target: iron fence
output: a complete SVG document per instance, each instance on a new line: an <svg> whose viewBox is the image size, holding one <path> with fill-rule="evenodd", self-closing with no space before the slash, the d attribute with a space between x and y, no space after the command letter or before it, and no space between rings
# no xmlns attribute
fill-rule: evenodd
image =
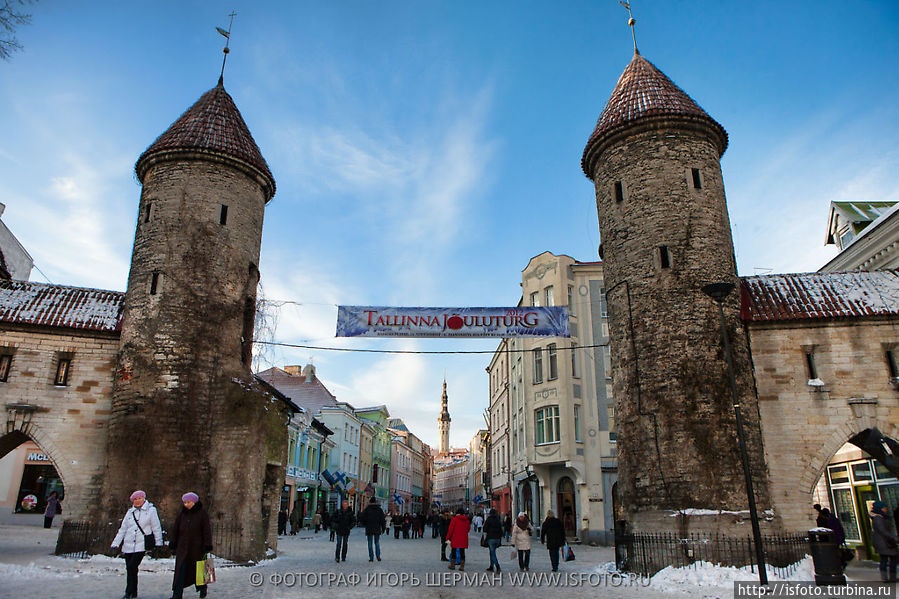
<svg viewBox="0 0 899 599"><path fill-rule="evenodd" d="M731 537L716 535L690 534L686 536L674 533L633 533L615 535L615 552L616 566L619 570L650 576L669 566L680 567L696 566L700 561L717 565L742 567L748 565L754 573L758 565L752 537ZM762 542L765 561L781 577L792 574L801 560L809 554L808 541L806 534L785 534L781 535L763 535Z"/></svg>
<svg viewBox="0 0 899 599"><path fill-rule="evenodd" d="M118 531L120 523L100 523L96 522L65 520L58 536L55 554L64 557L85 558L95 554L114 555L110 547ZM232 522L224 522L211 524L213 551L217 556L233 559L244 551L242 540L243 531L240 526ZM150 553L155 557L167 557L171 555L168 543L170 536L169 528L164 521L162 527L164 545L153 549Z"/></svg>

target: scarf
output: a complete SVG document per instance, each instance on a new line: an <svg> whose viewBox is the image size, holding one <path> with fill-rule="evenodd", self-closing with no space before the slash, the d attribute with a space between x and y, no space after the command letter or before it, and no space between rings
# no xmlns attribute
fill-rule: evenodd
<svg viewBox="0 0 899 599"><path fill-rule="evenodd" d="M516 521L516 525L523 530L527 530L529 527L529 522L527 518L526 517L524 518L518 518Z"/></svg>

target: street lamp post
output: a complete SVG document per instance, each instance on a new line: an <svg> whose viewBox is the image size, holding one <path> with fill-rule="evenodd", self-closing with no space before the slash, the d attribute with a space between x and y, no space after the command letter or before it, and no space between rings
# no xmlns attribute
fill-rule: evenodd
<svg viewBox="0 0 899 599"><path fill-rule="evenodd" d="M734 371L727 333L723 309L723 302L735 287L734 283L726 282L710 283L702 287L702 291L707 295L717 304L732 396L738 439L748 501L757 562L759 570L759 580L761 585L768 585L759 521L754 494L748 454L746 449L740 404L738 400Z"/></svg>

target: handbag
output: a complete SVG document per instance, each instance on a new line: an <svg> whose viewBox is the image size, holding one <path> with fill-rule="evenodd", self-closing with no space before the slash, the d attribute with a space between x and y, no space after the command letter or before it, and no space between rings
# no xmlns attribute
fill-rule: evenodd
<svg viewBox="0 0 899 599"><path fill-rule="evenodd" d="M513 548L511 552L510 559L512 560L516 560L517 556L517 551Z"/></svg>
<svg viewBox="0 0 899 599"><path fill-rule="evenodd" d="M213 558L206 553L203 560L198 560L196 563L196 577L195 582L197 586L201 586L216 582Z"/></svg>
<svg viewBox="0 0 899 599"><path fill-rule="evenodd" d="M132 515L137 526L139 530L144 537L144 550L148 551L152 550L155 546L155 538L153 534L146 534L143 530L136 516L135 512L132 512Z"/></svg>
<svg viewBox="0 0 899 599"><path fill-rule="evenodd" d="M854 559L855 555L854 551L846 547L841 547L840 550L841 557L841 561L845 564Z"/></svg>
<svg viewBox="0 0 899 599"><path fill-rule="evenodd" d="M482 534L480 540L480 546L483 547L488 547L488 545L485 534Z"/></svg>
<svg viewBox="0 0 899 599"><path fill-rule="evenodd" d="M564 561L568 562L569 561L575 561L575 555L573 551L570 546L566 543L563 547L563 553Z"/></svg>

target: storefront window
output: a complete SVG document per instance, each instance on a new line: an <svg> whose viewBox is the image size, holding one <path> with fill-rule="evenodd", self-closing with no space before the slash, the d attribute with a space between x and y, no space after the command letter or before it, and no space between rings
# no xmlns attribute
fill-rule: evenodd
<svg viewBox="0 0 899 599"><path fill-rule="evenodd" d="M897 477L891 472L882 464L878 461L874 461L875 468L875 472L877 480L892 479Z"/></svg>
<svg viewBox="0 0 899 599"><path fill-rule="evenodd" d="M869 462L856 463L851 465L852 469L853 478L855 482L865 481L869 481L873 479Z"/></svg>
<svg viewBox="0 0 899 599"><path fill-rule="evenodd" d="M852 493L851 489L833 489L833 503L836 514L843 526L847 540L860 541L861 537L859 532L858 523L852 499Z"/></svg>
<svg viewBox="0 0 899 599"><path fill-rule="evenodd" d="M828 468L828 472L831 484L849 483L849 476L845 465L839 466L832 466Z"/></svg>

